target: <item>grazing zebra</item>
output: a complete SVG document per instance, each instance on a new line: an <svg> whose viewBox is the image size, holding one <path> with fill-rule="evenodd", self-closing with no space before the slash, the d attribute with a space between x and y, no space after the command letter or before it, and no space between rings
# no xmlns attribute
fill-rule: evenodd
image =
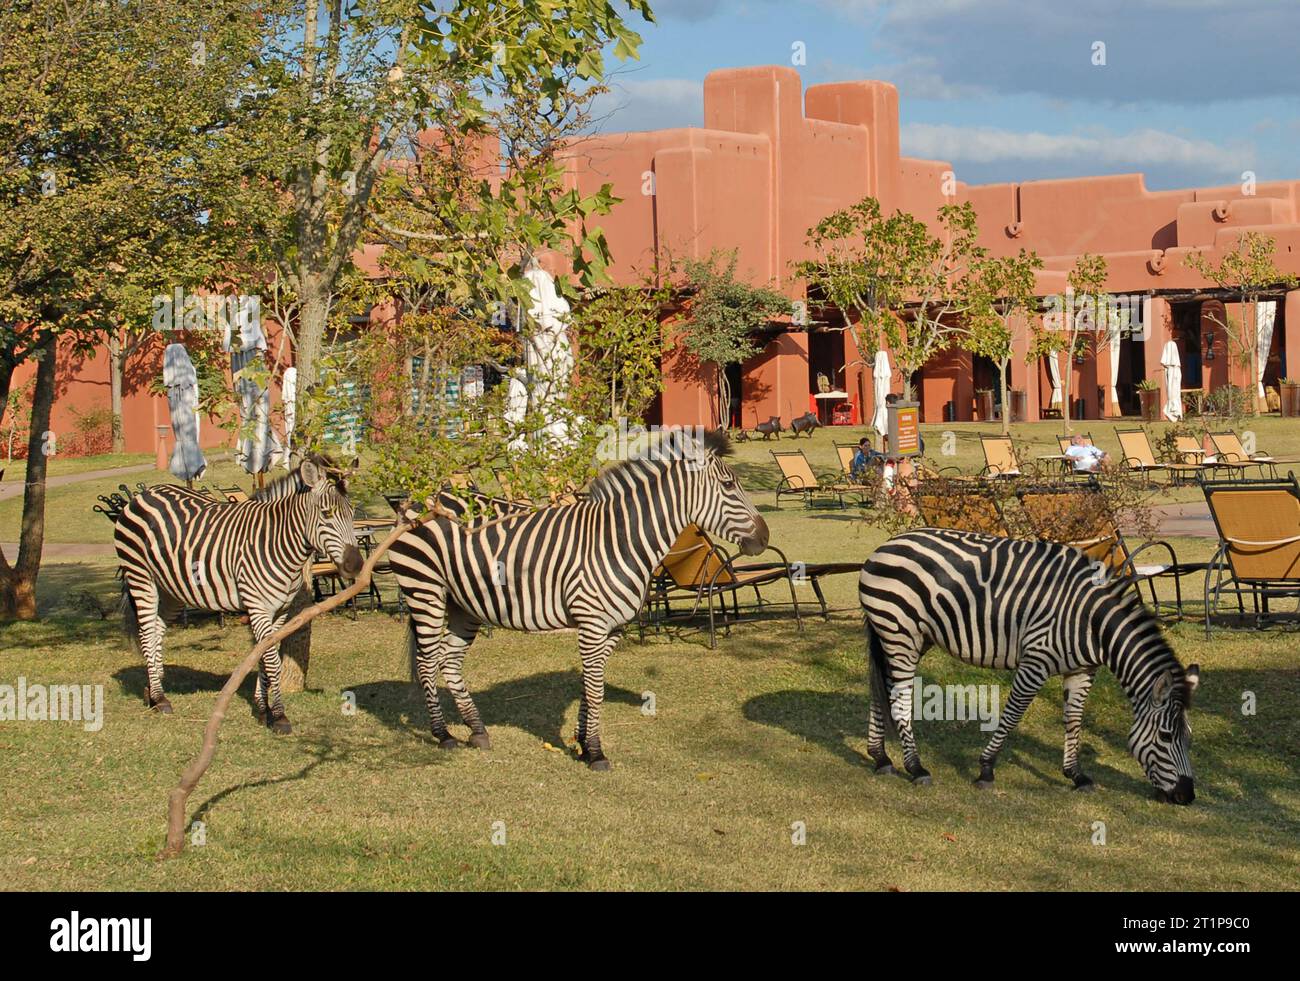
<svg viewBox="0 0 1300 981"><path fill-rule="evenodd" d="M694 522L711 534L737 542L746 554L758 554L766 548L769 528L747 499L733 470L721 459L731 448L724 434L710 434L701 442L675 431L646 453L607 469L593 484L588 499L514 515L479 529L438 517L400 537L388 556L410 610L414 668L422 687L434 737L445 750L457 746L444 721L437 694L436 675L440 671L470 732L469 745L487 749L490 739L461 675L464 657L482 624L533 632L576 627L584 677L576 730L581 757L596 771L610 768L601 746L600 722L606 661L625 624L635 618L647 592L653 571L688 524Z"/></svg>
<svg viewBox="0 0 1300 981"><path fill-rule="evenodd" d="M864 611L873 683L868 749L878 771L893 772L884 748L886 691L890 704L889 716L903 746L905 767L913 779L927 783L930 775L921 765L912 728L913 679L919 659L931 644L938 644L956 658L984 667L1015 670L1011 692L992 738L981 755L978 787L991 786L997 754L1048 677L1063 675L1065 736L1063 771L1078 789L1090 789L1093 783L1080 769L1078 755L1083 706L1099 666L1112 670L1133 705L1134 717L1128 744L1162 800L1188 805L1194 798L1187 710L1200 678L1197 665L1183 669L1162 636L1157 621L1123 579L1097 579L1095 567L1081 552L1066 546L943 529L921 529L892 538L864 562L858 591Z"/></svg>
<svg viewBox="0 0 1300 981"><path fill-rule="evenodd" d="M362 565L353 525L353 509L346 494L346 481L322 459L304 461L298 469L261 489L248 502L217 502L201 493L175 485L159 485L135 494L116 522L115 545L123 570L125 619L129 635L144 655L148 673L147 705L166 715L173 711L162 689L164 623L160 605L168 601L197 609L226 612L247 612L256 641L280 628L287 619L286 607L302 586L305 565L316 550L328 556L346 577L355 577ZM255 695L259 718L279 733L291 732L280 694L280 658L277 646L264 653Z"/></svg>

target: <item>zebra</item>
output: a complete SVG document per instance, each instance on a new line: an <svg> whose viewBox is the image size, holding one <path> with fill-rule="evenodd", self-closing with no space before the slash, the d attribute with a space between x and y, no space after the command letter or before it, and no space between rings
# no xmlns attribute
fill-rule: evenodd
<svg viewBox="0 0 1300 981"><path fill-rule="evenodd" d="M1162 801L1188 805L1195 797L1187 710L1200 678L1197 664L1183 668L1163 638L1157 620L1123 578L1098 577L1094 563L1069 546L944 529L920 529L891 538L864 562L859 583L872 675L868 751L878 772L895 772L883 745L888 720L902 741L906 771L917 783L929 783L929 774L921 764L912 727L913 680L920 657L934 643L958 659L984 667L1014 670L1012 689L991 740L980 756L979 788L992 786L995 762L1003 744L1049 676L1064 676L1064 773L1079 790L1092 790L1093 782L1080 768L1078 755L1083 706L1100 665L1111 669L1131 701L1134 717L1127 743ZM887 696L890 705L889 720L883 707Z"/></svg>
<svg viewBox="0 0 1300 981"><path fill-rule="evenodd" d="M723 461L732 448L724 433L709 433L701 440L674 430L647 451L608 468L594 480L587 498L512 515L475 529L440 516L400 536L387 556L411 612L410 637L414 674L422 688L434 738L444 750L460 745L447 728L438 699L436 676L440 671L470 732L469 746L488 749L491 741L462 676L463 657L484 624L535 632L577 627L583 677L576 732L580 757L595 771L611 767L602 749L600 722L607 659L626 624L635 618L646 596L653 572L688 524L695 523L709 533L736 542L747 556L759 554L767 547L769 529L746 496L733 469Z"/></svg>
<svg viewBox="0 0 1300 981"><path fill-rule="evenodd" d="M327 555L346 578L355 578L362 565L353 524L353 508L347 496L346 477L317 457L256 492L248 502L217 502L202 493L172 484L157 485L134 495L115 524L115 545L124 575L123 611L128 634L145 659L148 677L146 705L164 715L173 711L162 687L164 619L160 612L165 601L208 611L247 612L256 641L279 629L287 619L286 607L303 585L304 567L315 551ZM264 653L254 696L259 720L278 733L291 733L280 693L281 662L277 646Z"/></svg>

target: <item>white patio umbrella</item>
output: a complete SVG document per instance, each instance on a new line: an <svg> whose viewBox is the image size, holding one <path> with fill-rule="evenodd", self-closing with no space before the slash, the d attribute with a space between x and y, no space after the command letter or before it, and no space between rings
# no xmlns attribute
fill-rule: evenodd
<svg viewBox="0 0 1300 981"><path fill-rule="evenodd" d="M286 469L290 469L290 461L292 441L292 436L296 423L296 367L290 366L284 370L281 386L281 391L284 420L284 436L281 457L282 464Z"/></svg>
<svg viewBox="0 0 1300 981"><path fill-rule="evenodd" d="M1110 328L1109 341L1109 372L1110 376L1109 383L1111 404L1118 412L1119 398L1117 388L1121 350L1122 334L1120 325L1112 324Z"/></svg>
<svg viewBox="0 0 1300 981"><path fill-rule="evenodd" d="M1165 373L1166 402L1163 408L1163 416L1172 421L1179 421L1183 416L1181 396L1181 361L1176 343L1172 339L1167 342L1162 351L1161 363Z"/></svg>
<svg viewBox="0 0 1300 981"><path fill-rule="evenodd" d="M1063 396L1062 383L1059 364L1056 352L1049 352L1046 356L1047 365L1051 387L1051 394L1049 406L1059 406L1063 404Z"/></svg>
<svg viewBox="0 0 1300 981"><path fill-rule="evenodd" d="M1275 324L1277 305L1277 301L1265 301L1256 304L1257 336L1257 372L1258 396L1264 399L1265 393L1263 381L1268 355L1271 349Z"/></svg>
<svg viewBox="0 0 1300 981"><path fill-rule="evenodd" d="M533 406L548 422L542 432L560 442L567 442L567 424L562 416L551 417L550 407L562 401L572 378L574 361L567 329L571 306L557 291L554 278L534 261L529 264L523 275L530 283L532 303L527 313L533 324L525 345L524 358Z"/></svg>
<svg viewBox="0 0 1300 981"><path fill-rule="evenodd" d="M887 353L883 350L878 350L876 355L872 373L873 383L873 396L874 410L871 425L879 434L885 435L887 431L887 413L886 398L889 393L891 369Z"/></svg>
<svg viewBox="0 0 1300 981"><path fill-rule="evenodd" d="M231 369L240 403L241 437L236 448L236 460L251 474L264 473L269 467L275 447L270 431L270 395L254 379L240 375L243 369L254 361L267 346L260 322L260 306L255 297L241 298L236 320L239 331L239 347L235 349L233 333L228 327L225 338L225 348L231 352Z"/></svg>
<svg viewBox="0 0 1300 981"><path fill-rule="evenodd" d="M163 380L168 392L170 414L175 443L168 470L182 480L191 481L205 473L207 462L199 445L198 382L196 371L183 344L173 343L165 348Z"/></svg>

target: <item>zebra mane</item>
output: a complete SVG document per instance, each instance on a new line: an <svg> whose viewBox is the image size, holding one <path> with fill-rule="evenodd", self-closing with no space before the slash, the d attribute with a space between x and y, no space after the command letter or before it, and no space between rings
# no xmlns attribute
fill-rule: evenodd
<svg viewBox="0 0 1300 981"><path fill-rule="evenodd" d="M301 478L301 464L288 473L277 478L256 491L250 498L255 501L266 501L277 500L308 492L311 488ZM347 494L346 480L338 476L340 472L329 458L321 454L314 454L308 459L328 472L331 481L340 493Z"/></svg>
<svg viewBox="0 0 1300 981"><path fill-rule="evenodd" d="M650 442L624 460L607 467L592 482L589 488L589 499L598 503L621 499L625 493L627 483L639 475L655 475L682 461L700 461L708 455L721 457L732 453L731 443L726 433L722 430L705 432L699 440L687 430L674 428Z"/></svg>
<svg viewBox="0 0 1300 981"><path fill-rule="evenodd" d="M1190 705L1190 694L1186 681L1186 672L1162 631L1157 615L1146 606L1138 592L1123 577L1106 582L1103 607L1096 612L1106 616L1098 637L1115 658L1125 660L1130 671L1116 671L1117 665L1111 665L1123 687L1128 688L1124 677L1141 677L1149 682L1163 670L1169 670L1175 682L1175 696L1183 706ZM1141 694L1130 690L1128 695L1145 694L1145 689Z"/></svg>

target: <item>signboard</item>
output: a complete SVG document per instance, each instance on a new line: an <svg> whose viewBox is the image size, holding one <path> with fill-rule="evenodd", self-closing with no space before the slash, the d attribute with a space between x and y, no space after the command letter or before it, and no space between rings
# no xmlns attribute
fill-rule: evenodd
<svg viewBox="0 0 1300 981"><path fill-rule="evenodd" d="M915 456L921 452L920 433L919 404L915 402L895 402L887 406L887 430L889 442L889 457L896 458Z"/></svg>

